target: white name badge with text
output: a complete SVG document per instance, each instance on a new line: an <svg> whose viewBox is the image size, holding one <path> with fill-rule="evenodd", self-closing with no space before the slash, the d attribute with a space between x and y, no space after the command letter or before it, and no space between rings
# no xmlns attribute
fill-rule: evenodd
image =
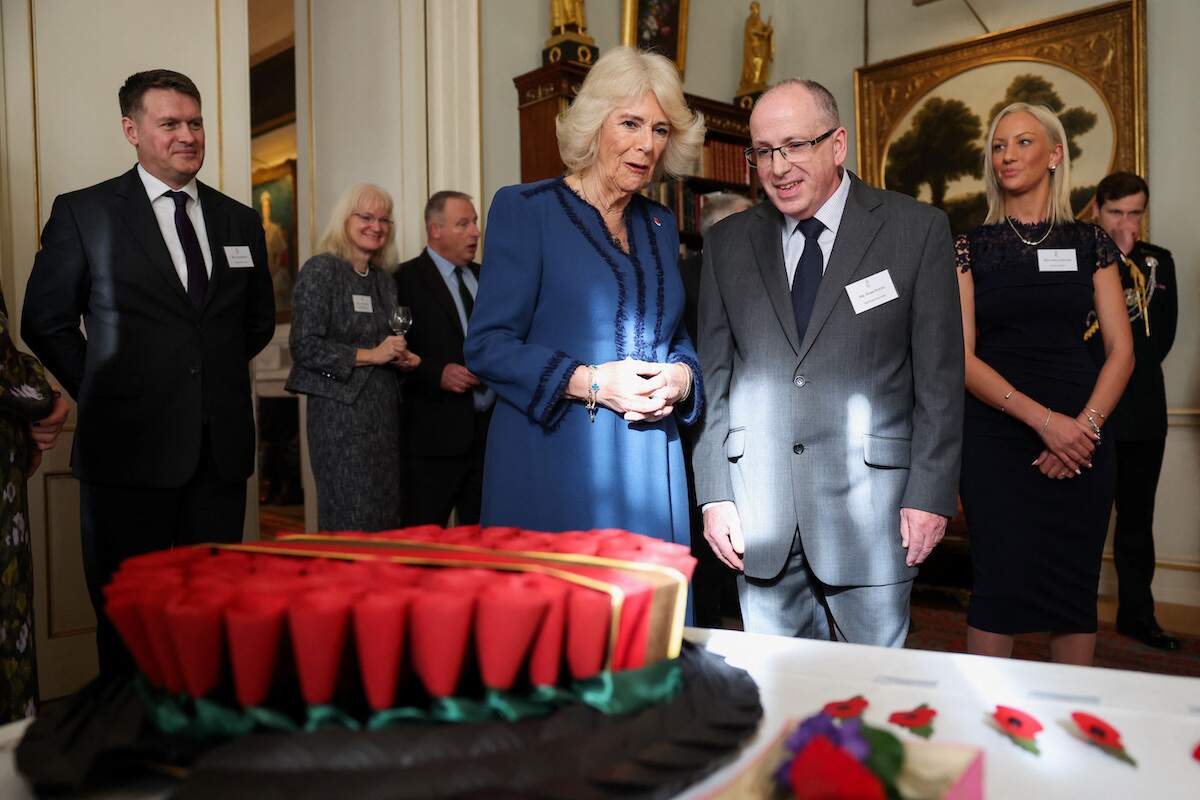
<svg viewBox="0 0 1200 800"><path fill-rule="evenodd" d="M1072 249L1040 249L1037 251L1039 272L1075 272L1079 270L1076 259L1076 251Z"/></svg>
<svg viewBox="0 0 1200 800"><path fill-rule="evenodd" d="M354 310L361 313L373 313L372 297L368 295L362 295L354 294L352 298Z"/></svg>
<svg viewBox="0 0 1200 800"><path fill-rule="evenodd" d="M898 293L887 269L845 286L846 292L857 315L898 298Z"/></svg>
<svg viewBox="0 0 1200 800"><path fill-rule="evenodd" d="M225 246L224 249L229 267L235 269L253 268L254 265L249 246Z"/></svg>

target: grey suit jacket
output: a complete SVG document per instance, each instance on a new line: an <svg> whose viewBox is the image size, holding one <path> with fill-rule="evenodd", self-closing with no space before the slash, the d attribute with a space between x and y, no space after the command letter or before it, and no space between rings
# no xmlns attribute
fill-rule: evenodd
<svg viewBox="0 0 1200 800"><path fill-rule="evenodd" d="M744 568L749 577L771 579L784 567L796 529L815 575L825 584L840 586L884 585L911 579L917 570L906 567L899 529L899 507L910 507L950 516L955 512L960 460L964 390L964 353L952 240L946 214L903 195L871 188L852 175L849 196L804 340L799 340L783 261L780 214L769 202L726 219L712 229L705 242L699 313L699 355L709 403L693 456L698 503L734 500L745 538ZM899 298L856 315L845 286L887 269Z"/></svg>

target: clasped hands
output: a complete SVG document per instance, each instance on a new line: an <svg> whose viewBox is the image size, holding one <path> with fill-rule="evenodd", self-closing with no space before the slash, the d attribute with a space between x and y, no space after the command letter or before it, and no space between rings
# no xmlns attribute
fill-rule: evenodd
<svg viewBox="0 0 1200 800"><path fill-rule="evenodd" d="M392 335L385 338L374 348L368 351L372 355L371 362L380 365L392 365L403 371L409 371L416 368L421 362L420 357L408 350L405 337L401 335Z"/></svg>
<svg viewBox="0 0 1200 800"><path fill-rule="evenodd" d="M596 395L596 402L621 415L628 422L657 422L671 415L675 406L688 392L692 377L689 368L680 363L665 363L626 359L621 361L606 362L597 366L596 382L600 385Z"/></svg>
<svg viewBox="0 0 1200 800"><path fill-rule="evenodd" d="M1082 468L1092 468L1092 456L1101 438L1093 429L1083 412L1075 418L1051 411L1049 422L1040 435L1046 447L1032 464L1047 477L1055 479L1071 478L1082 474Z"/></svg>

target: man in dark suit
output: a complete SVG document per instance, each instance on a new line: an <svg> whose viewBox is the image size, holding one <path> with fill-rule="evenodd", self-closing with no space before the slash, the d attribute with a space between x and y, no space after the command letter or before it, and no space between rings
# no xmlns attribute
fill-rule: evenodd
<svg viewBox="0 0 1200 800"><path fill-rule="evenodd" d="M396 274L399 303L411 307L413 324L407 335L408 347L423 359L406 382L404 400L406 467L404 513L407 525L430 524L445 525L452 510L457 509L459 524L477 524L480 516L483 464L487 430L495 397L464 365L463 344L478 285L479 265L473 261L481 234L471 197L461 192L440 191L431 196L424 211L429 246L419 256L401 265Z"/></svg>
<svg viewBox="0 0 1200 800"><path fill-rule="evenodd" d="M818 83L791 79L764 93L751 114L748 159L757 169L768 202L718 223L705 239L699 311L699 352L708 403L693 457L698 501L704 505L704 535L720 559L737 571L745 631L902 647L908 630L910 589L917 568L943 536L947 518L955 512L962 437L964 354L952 243L946 215L909 197L868 187L842 167L848 147L834 97Z"/></svg>
<svg viewBox="0 0 1200 800"><path fill-rule="evenodd" d="M1161 365L1174 343L1179 304L1173 259L1168 250L1137 239L1148 202L1149 187L1140 176L1126 171L1107 175L1097 186L1096 199L1099 222L1124 255L1118 266L1125 294L1135 348L1135 367L1127 386L1106 427L1115 435L1117 451L1116 526L1114 537L1114 559L1118 577L1117 631L1163 651L1179 649L1179 640L1163 631L1156 619L1151 585L1155 569L1153 522L1156 490L1162 466L1168 427L1164 377ZM1091 326L1085 335L1098 359L1104 358L1101 338Z"/></svg>
<svg viewBox="0 0 1200 800"><path fill-rule="evenodd" d="M132 669L129 657L103 611L102 588L125 557L187 543L240 541L244 522L246 481L253 471L255 449L248 363L273 336L274 307L262 225L254 211L195 179L204 159L205 136L199 91L188 77L165 69L132 74L119 91L123 132L137 153L137 167L107 182L56 197L26 291L21 335L79 405L72 465L80 484L82 541L85 575L96 615L101 674L109 677Z"/></svg>

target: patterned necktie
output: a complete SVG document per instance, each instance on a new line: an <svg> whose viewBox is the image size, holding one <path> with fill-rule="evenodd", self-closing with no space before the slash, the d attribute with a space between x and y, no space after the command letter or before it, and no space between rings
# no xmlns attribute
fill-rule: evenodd
<svg viewBox="0 0 1200 800"><path fill-rule="evenodd" d="M464 310L465 316L469 322L473 309L474 299L465 283L463 272L463 267L456 266L454 271L457 281L458 291Z"/></svg>
<svg viewBox="0 0 1200 800"><path fill-rule="evenodd" d="M177 233L185 258L187 270L187 293L193 305L198 309L202 304L208 287L209 279L202 250L194 227L186 212L186 205L190 195L181 191L167 191L167 195L175 202L174 220Z"/></svg>
<svg viewBox="0 0 1200 800"><path fill-rule="evenodd" d="M791 290L791 299L800 341L803 342L812 312L819 285L823 275L823 255L818 243L818 237L825 228L824 224L815 217L798 221L797 229L803 234L805 240L804 247L795 270Z"/></svg>

